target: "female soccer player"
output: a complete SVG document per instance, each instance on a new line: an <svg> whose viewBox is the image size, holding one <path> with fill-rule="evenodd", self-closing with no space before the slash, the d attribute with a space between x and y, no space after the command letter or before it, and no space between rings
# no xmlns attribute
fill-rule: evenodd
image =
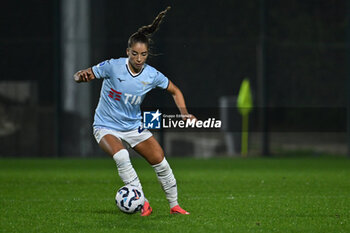
<svg viewBox="0 0 350 233"><path fill-rule="evenodd" d="M172 95L177 106L185 119L196 119L193 115L189 114L186 107L183 95L179 88L172 83L168 78L154 68L145 63L149 54L149 50L152 34L158 29L161 22L170 7L159 13L151 25L140 27L138 31L131 35L128 41L127 58L110 59L90 68L82 70L73 75L76 82L88 82L94 79L103 79L99 102L95 112L93 127L94 136L101 148L111 156L112 156L116 163L119 175L124 183L134 185L142 189L139 179L130 161L129 154L122 144L121 140L125 141L151 164L165 193L170 205L170 214L190 214L179 206L177 198L177 187L175 178L162 149L150 131L142 128L140 105L146 94L153 89L158 87L166 90ZM152 213L152 209L147 199L141 211L141 216L147 216Z"/></svg>

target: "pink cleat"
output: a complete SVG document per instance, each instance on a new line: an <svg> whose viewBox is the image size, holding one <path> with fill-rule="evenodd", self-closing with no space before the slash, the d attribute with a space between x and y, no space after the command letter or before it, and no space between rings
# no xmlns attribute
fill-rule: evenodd
<svg viewBox="0 0 350 233"><path fill-rule="evenodd" d="M178 205L174 206L174 207L170 209L170 214L178 214L189 215L190 213L181 208L179 205Z"/></svg>
<svg viewBox="0 0 350 233"><path fill-rule="evenodd" d="M149 203L150 202L145 201L143 208L141 210L141 216L148 216L152 213L152 209Z"/></svg>

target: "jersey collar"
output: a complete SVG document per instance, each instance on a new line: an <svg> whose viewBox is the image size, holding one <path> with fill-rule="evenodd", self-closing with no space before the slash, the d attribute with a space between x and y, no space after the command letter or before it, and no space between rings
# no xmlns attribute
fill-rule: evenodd
<svg viewBox="0 0 350 233"><path fill-rule="evenodd" d="M141 72L139 72L135 74L133 74L133 73L130 69L128 63L129 59L127 57L126 60L126 67L130 75L134 78L140 75L143 71L145 67L145 63L144 65L140 71Z"/></svg>

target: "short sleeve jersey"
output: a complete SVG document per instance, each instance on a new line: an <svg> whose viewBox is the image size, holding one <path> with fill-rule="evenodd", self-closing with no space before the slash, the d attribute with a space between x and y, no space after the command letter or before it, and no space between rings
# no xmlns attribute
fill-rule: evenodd
<svg viewBox="0 0 350 233"><path fill-rule="evenodd" d="M99 102L95 112L93 127L104 127L120 131L128 131L136 129L140 126L142 117L141 114L140 106L145 97L148 92L155 88L167 89L169 82L168 78L154 68L146 64L144 66L140 73L134 76L128 68L128 58L120 58L107 60L91 68L96 78L103 79Z"/></svg>

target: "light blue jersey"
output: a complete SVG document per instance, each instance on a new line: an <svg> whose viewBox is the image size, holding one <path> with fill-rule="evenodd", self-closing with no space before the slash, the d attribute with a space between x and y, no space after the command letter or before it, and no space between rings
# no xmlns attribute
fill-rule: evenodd
<svg viewBox="0 0 350 233"><path fill-rule="evenodd" d="M100 98L95 113L93 127L104 127L120 131L128 131L136 129L140 126L142 117L141 114L140 106L145 97L148 92L157 87L165 89L169 86L169 80L163 74L152 67L146 64L140 73L133 76L127 64L129 60L126 58L120 58L107 60L97 65L92 67L93 73L97 79L104 78L100 94Z"/></svg>

